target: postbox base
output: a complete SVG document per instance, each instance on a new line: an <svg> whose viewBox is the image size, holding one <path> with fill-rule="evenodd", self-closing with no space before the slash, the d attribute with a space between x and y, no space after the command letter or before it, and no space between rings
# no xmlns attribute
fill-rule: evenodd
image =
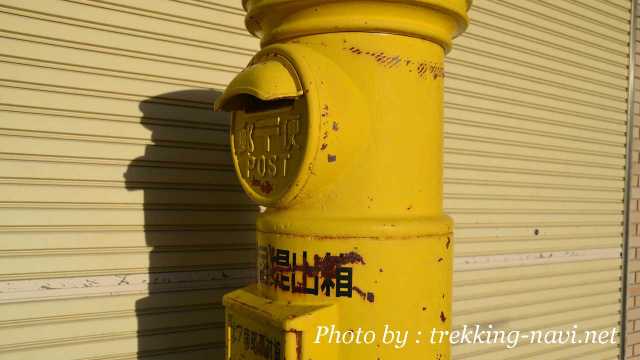
<svg viewBox="0 0 640 360"><path fill-rule="evenodd" d="M228 360L245 359L309 360L368 359L421 359L450 360L450 348L447 337L440 334L451 329L451 291L452 235L431 235L401 238L349 238L331 239L258 232L258 284L226 295L224 301L227 310ZM276 353L274 348L265 353L262 345L258 346L259 351L253 351L255 340L260 345L262 338L280 346L281 351ZM358 332L370 332L369 342L356 342L351 338ZM345 333L350 331L355 334L344 337Z"/></svg>
<svg viewBox="0 0 640 360"><path fill-rule="evenodd" d="M270 300L259 295L255 286L250 286L225 295L224 302L226 309L226 360L285 360L322 359L336 359L338 349L334 346L309 346L309 341L314 335L318 326L329 323L337 323L337 317L336 306L331 304L317 305L294 305Z"/></svg>

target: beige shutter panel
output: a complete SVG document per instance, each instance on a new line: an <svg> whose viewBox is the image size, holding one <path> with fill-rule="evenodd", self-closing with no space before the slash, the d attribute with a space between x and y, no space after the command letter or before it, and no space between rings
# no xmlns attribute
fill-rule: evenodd
<svg viewBox="0 0 640 360"><path fill-rule="evenodd" d="M213 103L227 83L247 64L258 43L244 31L242 10L236 1L57 1L53 0L17 1L0 1L0 274L0 358L7 360L133 359L147 354L155 359L222 359L224 351L221 295L254 279L254 227L257 208L245 197L237 183L228 152L228 116L212 112Z"/></svg>
<svg viewBox="0 0 640 360"><path fill-rule="evenodd" d="M576 323L579 331L619 328L620 315L621 259L626 134L630 1L560 0L476 0L470 14L473 23L466 34L458 39L447 61L445 121L445 208L455 218L454 329L466 324L510 330L569 329ZM506 349L504 345L454 345L454 359L616 359L619 353L618 345L536 345L522 340L516 349Z"/></svg>

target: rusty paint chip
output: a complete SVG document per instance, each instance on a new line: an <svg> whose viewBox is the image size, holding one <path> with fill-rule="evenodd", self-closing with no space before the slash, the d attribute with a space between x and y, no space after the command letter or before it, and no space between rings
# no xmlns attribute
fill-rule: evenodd
<svg viewBox="0 0 640 360"><path fill-rule="evenodd" d="M373 303L375 301L375 297L374 293L370 292L368 292L366 298L368 302Z"/></svg>
<svg viewBox="0 0 640 360"><path fill-rule="evenodd" d="M375 301L375 297L374 293L370 292L366 292L356 286L353 286L352 288L362 299L372 303Z"/></svg>
<svg viewBox="0 0 640 360"><path fill-rule="evenodd" d="M337 270L344 265L353 264L360 264L364 265L366 264L362 256L354 251L345 254L335 255L331 255L329 252L322 257L318 255L314 256L315 267L323 277L335 278Z"/></svg>
<svg viewBox="0 0 640 360"><path fill-rule="evenodd" d="M273 188L273 187L270 182L266 181L264 182L263 182L260 188L263 193L268 194L272 192Z"/></svg>
<svg viewBox="0 0 640 360"><path fill-rule="evenodd" d="M444 312L441 311L440 315L440 319L443 323L446 322L447 319L444 313Z"/></svg>
<svg viewBox="0 0 640 360"><path fill-rule="evenodd" d="M272 192L273 190L273 185L268 181L264 181L264 182L255 179L251 181L251 185L259 188L263 193L268 194Z"/></svg>

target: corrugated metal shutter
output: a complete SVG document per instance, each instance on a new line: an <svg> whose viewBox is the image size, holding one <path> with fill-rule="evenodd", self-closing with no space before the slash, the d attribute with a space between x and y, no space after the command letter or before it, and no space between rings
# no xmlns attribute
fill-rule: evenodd
<svg viewBox="0 0 640 360"><path fill-rule="evenodd" d="M4 360L135 359L140 352L158 359L219 359L223 357L223 312L220 295L253 279L255 207L243 196L232 170L227 142L228 117L211 113L214 98L257 49L259 43L244 31L243 14L238 1L47 0L29 1L0 0L0 357Z"/></svg>
<svg viewBox="0 0 640 360"><path fill-rule="evenodd" d="M472 24L468 32L457 41L447 63L445 126L445 178L446 208L456 221L456 255L454 282L454 327L479 324L496 328L524 330L579 326L579 330L593 330L618 327L620 317L620 290L627 95L627 78L630 1L562 0L475 0L471 14ZM617 345L544 346L532 344L506 350L504 345L460 345L454 347L454 359L616 359L619 352Z"/></svg>

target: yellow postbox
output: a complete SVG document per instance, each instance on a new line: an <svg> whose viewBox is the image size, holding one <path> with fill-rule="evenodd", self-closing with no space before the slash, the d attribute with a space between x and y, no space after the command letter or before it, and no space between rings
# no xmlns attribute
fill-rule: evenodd
<svg viewBox="0 0 640 360"><path fill-rule="evenodd" d="M469 3L464 0L371 0L244 0L248 31L261 38L262 48L216 102L216 108L232 112L231 151L242 187L253 200L267 208L257 219L258 262L258 284L226 294L225 299L227 359L327 360L338 359L450 359L450 345L433 332L451 329L452 223L442 210L443 84L443 59L454 37L466 28Z"/></svg>

